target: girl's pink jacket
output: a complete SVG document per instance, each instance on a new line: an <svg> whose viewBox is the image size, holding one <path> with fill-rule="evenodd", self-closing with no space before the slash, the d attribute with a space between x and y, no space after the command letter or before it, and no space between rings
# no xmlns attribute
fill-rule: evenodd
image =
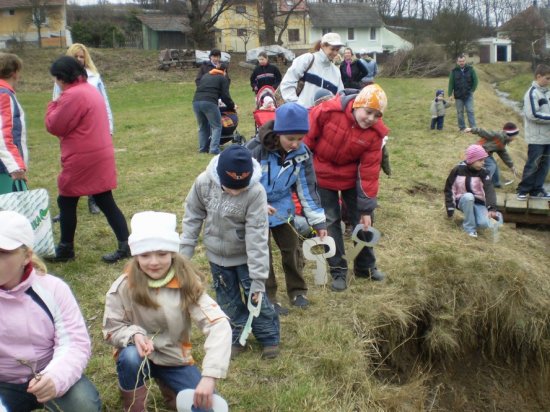
<svg viewBox="0 0 550 412"><path fill-rule="evenodd" d="M11 290L0 289L0 313L2 317L0 324L0 382L9 383L26 383L34 377L31 368L51 378L55 385L58 397L64 395L81 377L91 355L91 344L86 325L78 305L68 285L58 278L50 275L37 274L33 268L28 278ZM32 292L44 302L45 308L39 305ZM22 365L20 360L28 363L32 367Z"/></svg>
<svg viewBox="0 0 550 412"><path fill-rule="evenodd" d="M60 142L62 171L58 177L58 187L60 195L72 197L102 193L116 188L117 183L114 151L104 99L95 87L87 83L86 79L82 78L63 91L58 100L49 102L45 120L47 131L58 137Z"/></svg>

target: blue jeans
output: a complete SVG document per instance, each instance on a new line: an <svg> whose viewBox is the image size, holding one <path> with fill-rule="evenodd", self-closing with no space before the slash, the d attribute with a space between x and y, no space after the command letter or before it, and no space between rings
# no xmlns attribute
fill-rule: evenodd
<svg viewBox="0 0 550 412"><path fill-rule="evenodd" d="M329 265L332 277L346 275L348 270L348 263L345 258L345 248L341 224L342 218L342 213L339 198L339 192L327 189L319 188L318 189L322 205L325 211L328 234L335 239L336 253L332 258L327 258ZM354 262L354 271L358 276L367 275L368 271L376 267L376 260L373 248L365 246L357 256ZM342 198L348 211L348 218L353 228L359 223L360 218L360 214L357 207L357 190L355 188L347 190L341 191Z"/></svg>
<svg viewBox="0 0 550 412"><path fill-rule="evenodd" d="M544 190L543 186L550 167L550 144L528 144L528 157L523 170L523 177L517 188L517 193L528 194L535 196L542 192Z"/></svg>
<svg viewBox="0 0 550 412"><path fill-rule="evenodd" d="M436 117L431 119L431 123L430 127L433 131L437 125L437 130L442 130L444 125L444 117L446 116L438 116Z"/></svg>
<svg viewBox="0 0 550 412"><path fill-rule="evenodd" d="M496 187L500 187L501 186L500 179L500 173L498 165L496 161L493 157L494 156L488 156L485 160L484 164L484 168L488 171L489 175L492 180L493 185Z"/></svg>
<svg viewBox="0 0 550 412"><path fill-rule="evenodd" d="M458 208L464 213L463 229L468 233L474 232L479 228L488 228L490 225L487 206L475 203L475 196L471 193L465 193L460 199L458 203Z"/></svg>
<svg viewBox="0 0 550 412"><path fill-rule="evenodd" d="M250 291L251 281L249 275L248 265L244 264L239 266L227 267L220 266L210 262L211 271L213 278L213 287L216 293L216 299L222 310L229 316L232 328L232 340L233 344L237 344L241 333L248 319L249 313L247 306L248 298ZM261 310L259 316L254 318L252 325L252 332L259 343L263 346L274 346L279 344L280 340L280 328L278 315L266 294L263 294ZM241 293L241 288L244 295L244 298Z"/></svg>
<svg viewBox="0 0 550 412"><path fill-rule="evenodd" d="M20 412L25 412L30 411L44 407L49 411L56 411L60 410L64 411L97 412L101 410L101 401L98 393L94 385L83 375L64 395L44 404L40 404L34 395L27 392L28 383L18 384L0 383L0 400L9 412L15 411Z"/></svg>
<svg viewBox="0 0 550 412"><path fill-rule="evenodd" d="M206 101L193 101L193 108L197 121L199 129L199 151L205 153L209 152L213 154L218 154L220 151L220 139L222 130L221 115L218 105L214 103Z"/></svg>
<svg viewBox="0 0 550 412"><path fill-rule="evenodd" d="M474 113L474 103L473 94L470 94L467 98L461 99L455 98L455 102L457 114L458 125L459 129L465 129L464 113L464 109L466 109L467 116L469 125L471 128L476 127L476 123Z"/></svg>
<svg viewBox="0 0 550 412"><path fill-rule="evenodd" d="M160 380L176 394L185 389L195 389L201 379L201 374L198 368L193 365L165 366L157 365L149 360L139 374L140 368L144 358L140 357L135 345L129 345L120 351L116 365L119 383L120 387L124 390L133 390L144 385L146 378L150 377Z"/></svg>

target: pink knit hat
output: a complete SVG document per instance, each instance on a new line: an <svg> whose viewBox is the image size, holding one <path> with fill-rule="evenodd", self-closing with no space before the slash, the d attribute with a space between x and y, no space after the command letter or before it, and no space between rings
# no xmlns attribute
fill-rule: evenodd
<svg viewBox="0 0 550 412"><path fill-rule="evenodd" d="M484 159L488 157L488 155L484 148L480 145L479 145L473 144L475 145L471 145L466 149L465 156L465 160L467 164L471 164L479 160Z"/></svg>

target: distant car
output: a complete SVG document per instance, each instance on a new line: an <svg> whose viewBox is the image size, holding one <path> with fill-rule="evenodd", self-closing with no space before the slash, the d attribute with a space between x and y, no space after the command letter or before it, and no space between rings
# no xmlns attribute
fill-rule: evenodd
<svg viewBox="0 0 550 412"><path fill-rule="evenodd" d="M258 54L263 51L267 53L269 59L273 61L280 62L286 65L292 62L295 58L295 54L290 50L278 45L271 45L269 46L263 46L247 51L246 56L246 62L256 64L257 60Z"/></svg>
<svg viewBox="0 0 550 412"><path fill-rule="evenodd" d="M201 65L203 62L207 62L210 60L209 57L210 51L195 50L195 63L197 67ZM231 57L229 53L221 51L221 61L226 63L230 63Z"/></svg>

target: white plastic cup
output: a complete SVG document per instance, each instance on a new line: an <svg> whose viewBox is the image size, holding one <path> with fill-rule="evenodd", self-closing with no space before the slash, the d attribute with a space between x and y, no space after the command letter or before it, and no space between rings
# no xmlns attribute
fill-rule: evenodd
<svg viewBox="0 0 550 412"><path fill-rule="evenodd" d="M186 389L179 392L176 399L177 412L195 412L197 409L193 407L194 389ZM213 404L211 412L228 412L229 410L227 402L223 398L216 394L213 394Z"/></svg>

